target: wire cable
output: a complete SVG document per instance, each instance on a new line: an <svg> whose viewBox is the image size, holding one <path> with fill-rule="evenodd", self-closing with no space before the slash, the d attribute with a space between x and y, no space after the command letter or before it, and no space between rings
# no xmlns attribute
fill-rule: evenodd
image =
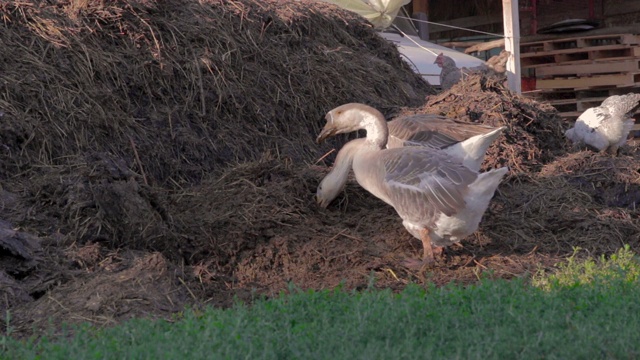
<svg viewBox="0 0 640 360"><path fill-rule="evenodd" d="M502 34L497 34L478 30L459 27L451 25L443 24L429 21L406 17L398 15L397 18L400 18L409 20L419 22L441 26L455 29L464 30L477 33L494 36L500 38L504 38L506 37Z"/></svg>

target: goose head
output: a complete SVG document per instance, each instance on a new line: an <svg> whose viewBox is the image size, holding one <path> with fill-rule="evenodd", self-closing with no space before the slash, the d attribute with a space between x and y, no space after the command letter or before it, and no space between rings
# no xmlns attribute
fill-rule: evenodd
<svg viewBox="0 0 640 360"><path fill-rule="evenodd" d="M326 123L324 127L316 139L317 143L321 143L327 138L336 134L353 132L365 127L363 120L368 116L377 116L378 111L366 105L357 103L348 103L335 108L327 113L325 117Z"/></svg>
<svg viewBox="0 0 640 360"><path fill-rule="evenodd" d="M356 139L346 143L338 153L335 160L333 168L321 181L317 188L315 199L318 204L322 207L325 208L335 199L345 186L347 182L349 173L351 168L354 156L363 145L364 139Z"/></svg>
<svg viewBox="0 0 640 360"><path fill-rule="evenodd" d="M336 176L329 173L320 183L317 188L316 194L315 198L317 203L323 208L327 208L327 207L332 200L336 198L342 189L342 186L337 182L341 181Z"/></svg>

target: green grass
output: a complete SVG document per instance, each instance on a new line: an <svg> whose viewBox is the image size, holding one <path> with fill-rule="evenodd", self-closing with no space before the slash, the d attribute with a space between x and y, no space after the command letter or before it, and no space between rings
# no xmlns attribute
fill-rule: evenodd
<svg viewBox="0 0 640 360"><path fill-rule="evenodd" d="M204 312L188 311L175 323L137 319L114 328L98 329L86 326L76 330L71 338L41 339L37 342L21 342L8 338L0 339L0 357L10 359L324 359L540 359L640 358L640 286L637 275L628 276L639 268L637 258L619 252L613 258L581 263L573 257L554 275L538 275L533 287L524 280L504 281L483 280L477 285L464 287L452 285L439 288L410 286L400 294L374 290L357 293L348 293L339 289L332 291L297 291L269 300L256 301L251 307L240 304L228 310L209 309ZM622 258L629 267L620 267ZM581 281L564 281L572 277Z"/></svg>
<svg viewBox="0 0 640 360"><path fill-rule="evenodd" d="M584 260L579 260L578 256L581 248L574 248L574 254L565 262L558 264L558 270L553 273L549 274L541 272L536 275L533 280L534 285L548 290L559 287L579 286L596 282L603 283L610 281L624 280L630 282L638 282L640 279L640 260L636 254L631 251L629 245L625 246L612 255L607 259L603 254L598 260L591 258Z"/></svg>

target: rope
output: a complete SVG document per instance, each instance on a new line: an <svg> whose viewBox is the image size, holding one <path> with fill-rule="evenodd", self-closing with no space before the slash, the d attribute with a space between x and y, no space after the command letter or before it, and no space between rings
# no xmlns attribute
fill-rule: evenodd
<svg viewBox="0 0 640 360"><path fill-rule="evenodd" d="M425 47L424 47L414 40L409 36L401 30L401 29L394 25L391 26L393 26L395 30L399 31L404 37L412 42L420 48L429 52L433 54L434 55L438 56L439 55L430 49Z"/></svg>
<svg viewBox="0 0 640 360"><path fill-rule="evenodd" d="M482 34L489 35L501 38L505 38L506 37L502 34L498 34L486 32L478 30L471 29L444 24L423 20L406 17L398 15L397 18L407 19L408 20L420 22L430 24L446 27L455 29L464 30L468 31Z"/></svg>

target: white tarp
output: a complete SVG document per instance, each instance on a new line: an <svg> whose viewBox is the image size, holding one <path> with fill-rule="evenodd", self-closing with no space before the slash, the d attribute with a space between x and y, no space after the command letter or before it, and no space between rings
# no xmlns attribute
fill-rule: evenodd
<svg viewBox="0 0 640 360"><path fill-rule="evenodd" d="M473 67L484 63L482 60L448 48L422 40L414 36L402 36L398 34L390 32L381 32L382 36L396 44L400 53L405 56L408 61L416 71L419 74L433 85L440 85L439 75L441 70L434 62L435 59L440 52L454 59L458 67ZM364 17L378 29L383 30L389 28L402 6L408 4L411 0L321 0L323 1L333 3L348 10L355 12Z"/></svg>
<svg viewBox="0 0 640 360"><path fill-rule="evenodd" d="M323 0L325 1L333 3L351 11L355 12L364 17L378 29L385 29L390 26L397 15L401 7L409 3L411 0Z"/></svg>
<svg viewBox="0 0 640 360"><path fill-rule="evenodd" d="M441 53L452 58L456 63L458 68L467 67L469 68L481 65L485 62L477 58L446 47L421 40L420 38L412 36L402 36L396 33L388 33L384 32L380 35L396 44L399 51L413 67L415 71L428 81L431 85L440 85L439 75L441 70L434 62L438 54Z"/></svg>

